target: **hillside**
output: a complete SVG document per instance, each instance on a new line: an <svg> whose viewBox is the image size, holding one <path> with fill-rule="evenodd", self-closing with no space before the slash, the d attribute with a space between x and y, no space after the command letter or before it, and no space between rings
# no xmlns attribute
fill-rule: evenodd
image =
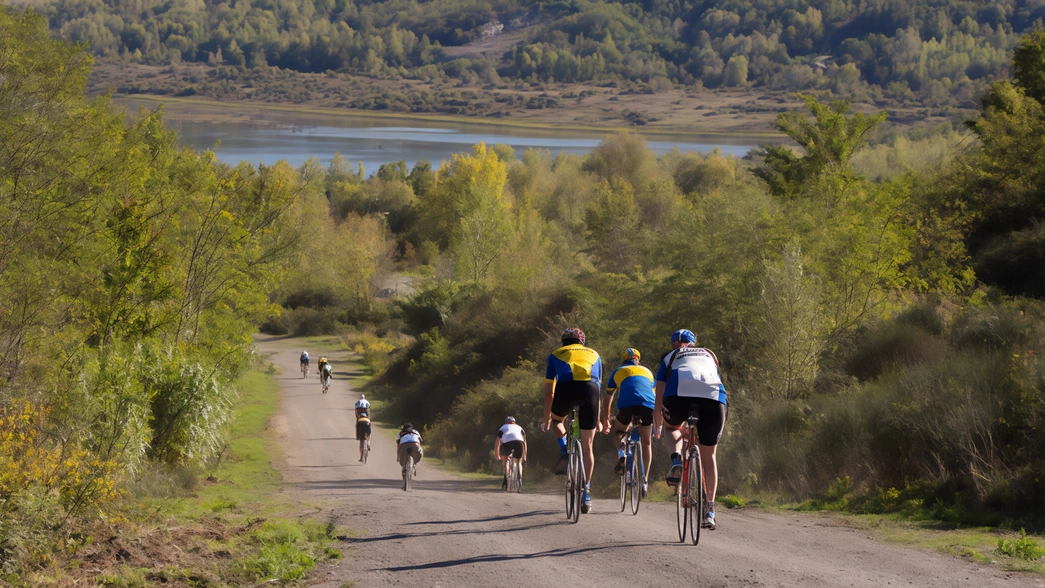
<svg viewBox="0 0 1045 588"><path fill-rule="evenodd" d="M491 88L522 89L558 81L657 93L678 85L694 88L752 88L782 91L804 90L890 104L917 104L941 109L975 107L988 81L1009 75L1009 55L1019 36L1045 15L1045 7L1021 0L996 2L920 0L854 3L837 0L645 2L484 0L466 3L455 0L369 2L365 0L277 0L217 2L194 0L55 0L39 5L54 31L67 40L89 43L94 53L114 62L164 65L191 62L230 66L239 80L256 78L269 66L299 72L367 74L381 79L448 80Z"/></svg>

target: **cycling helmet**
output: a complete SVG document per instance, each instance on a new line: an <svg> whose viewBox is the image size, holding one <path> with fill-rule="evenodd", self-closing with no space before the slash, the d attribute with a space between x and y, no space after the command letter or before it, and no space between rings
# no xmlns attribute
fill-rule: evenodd
<svg viewBox="0 0 1045 588"><path fill-rule="evenodd" d="M407 430L411 430L414 428L412 424L413 423L408 422L403 425L402 430L406 431Z"/></svg>
<svg viewBox="0 0 1045 588"><path fill-rule="evenodd" d="M623 352L621 357L622 361L626 361L633 360L639 361L641 358L640 352L636 349L632 348L628 348Z"/></svg>
<svg viewBox="0 0 1045 588"><path fill-rule="evenodd" d="M584 345L586 342L585 334L581 329L577 328L568 328L561 334L561 340L574 339L579 340L580 344Z"/></svg>
<svg viewBox="0 0 1045 588"><path fill-rule="evenodd" d="M687 329L680 329L672 334L671 343L696 343L696 335L691 331Z"/></svg>
<svg viewBox="0 0 1045 588"><path fill-rule="evenodd" d="M505 424L513 424L517 421L516 420L513 416L507 416L505 420Z"/></svg>
<svg viewBox="0 0 1045 588"><path fill-rule="evenodd" d="M360 394L360 398L361 400L365 400L365 394Z"/></svg>

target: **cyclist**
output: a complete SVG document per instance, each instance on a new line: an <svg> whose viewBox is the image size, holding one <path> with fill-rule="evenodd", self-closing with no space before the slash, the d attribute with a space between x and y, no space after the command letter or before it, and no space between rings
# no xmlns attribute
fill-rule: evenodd
<svg viewBox="0 0 1045 588"><path fill-rule="evenodd" d="M565 474L568 458L566 431L563 421L570 412L573 402L580 402L577 418L581 434L582 456L584 467L584 486L581 512L586 514L591 506L589 487L594 465L592 445L596 430L601 424L599 420L600 382L602 375L602 363L598 352L585 346L585 334L578 328L568 328L561 335L562 346L551 353L547 360L545 391L542 430L548 430L554 421L561 453L560 459L555 468L555 474Z"/></svg>
<svg viewBox="0 0 1045 588"><path fill-rule="evenodd" d="M397 443L396 460L401 466L405 466L406 460L408 456L412 456L414 461L415 469L417 464L423 456L423 452L420 445L422 440L419 432L415 429L411 423L407 422L403 426L397 437Z"/></svg>
<svg viewBox="0 0 1045 588"><path fill-rule="evenodd" d="M302 355L301 353L300 359L301 369L304 377L305 370L309 367L310 363L310 358L307 352L307 350L303 350Z"/></svg>
<svg viewBox="0 0 1045 588"><path fill-rule="evenodd" d="M360 398L355 404L355 413L357 418L360 416L361 412L369 412L370 405L369 401L365 398L365 394L360 394Z"/></svg>
<svg viewBox="0 0 1045 588"><path fill-rule="evenodd" d="M514 417L507 416L503 425L499 430L495 441L494 454L505 462L505 473L502 488L506 490L508 482L508 469L510 465L509 458L512 453L522 461L526 461L527 446L525 433L521 426L517 425Z"/></svg>
<svg viewBox="0 0 1045 588"><path fill-rule="evenodd" d="M667 442L672 451L672 466L666 480L669 485L677 485L681 474L681 453L683 445L681 428L691 409L698 416L697 445L703 467L707 498L707 514L701 526L715 530L714 498L717 487L716 447L722 433L726 416L726 391L721 378L717 357L710 350L696 346L696 335L688 329L681 329L672 334L672 350L663 357L656 374L656 405L654 413L654 425L659 428L664 423L671 434Z"/></svg>
<svg viewBox="0 0 1045 588"><path fill-rule="evenodd" d="M324 386L326 386L330 379L332 374L332 368L326 357L320 357L319 361L317 365L319 372L319 374Z"/></svg>
<svg viewBox="0 0 1045 588"><path fill-rule="evenodd" d="M369 441L372 432L371 423L369 412L370 403L366 400L363 394L355 406L356 424L356 437L359 441L359 446L360 456L359 461L363 463L363 451L365 446Z"/></svg>
<svg viewBox="0 0 1045 588"><path fill-rule="evenodd" d="M602 413L603 431L607 434L611 433L610 418L611 407L615 393L619 393L617 404L618 411L612 429L618 453L618 462L615 469L618 475L625 475L625 433L634 416L639 416L639 429L644 467L642 483L643 495L648 491L648 475L652 458L651 435L655 402L654 377L651 371L640 364L641 356L637 349L629 348L622 353L622 364L613 371L607 381L607 396Z"/></svg>

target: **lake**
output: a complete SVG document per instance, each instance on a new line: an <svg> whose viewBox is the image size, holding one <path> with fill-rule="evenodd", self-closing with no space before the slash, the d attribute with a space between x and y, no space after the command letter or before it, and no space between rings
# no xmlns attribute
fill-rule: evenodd
<svg viewBox="0 0 1045 588"><path fill-rule="evenodd" d="M217 109L172 103L165 106L165 119L187 146L200 151L213 148L219 160L232 164L244 161L269 164L284 160L296 167L314 155L326 166L338 151L355 168L361 161L367 175L374 173L380 164L402 160L411 168L420 160L428 161L435 167L455 153L470 152L472 145L479 143L511 145L520 157L525 150L533 148L558 153L586 154L599 145L611 132L567 129L543 129L480 123L374 116L363 114L333 115L257 109L237 105L235 109ZM705 136L690 134L667 135L658 134L647 137L647 145L659 155L675 149L705 153L717 147L723 152L742 156L759 144L777 140L738 136ZM140 100L121 100L133 111L139 106L155 108L156 102Z"/></svg>

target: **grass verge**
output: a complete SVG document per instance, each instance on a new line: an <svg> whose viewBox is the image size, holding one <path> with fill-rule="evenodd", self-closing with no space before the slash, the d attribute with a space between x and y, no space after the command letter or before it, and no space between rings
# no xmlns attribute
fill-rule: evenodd
<svg viewBox="0 0 1045 588"><path fill-rule="evenodd" d="M272 465L278 449L270 435L268 424L279 404L275 379L260 368L244 375L237 384L241 395L231 426L229 444L216 467L203 479L196 473L177 470L144 472L130 490L121 514L73 533L77 540L54 565L22 580L23 586L62 586L76 584L112 587L179 586L245 586L265 582L284 582L302 579L310 569L325 560L341 558L341 553L334 547L338 530L322 523L280 515L290 509L277 492L282 478Z"/></svg>

